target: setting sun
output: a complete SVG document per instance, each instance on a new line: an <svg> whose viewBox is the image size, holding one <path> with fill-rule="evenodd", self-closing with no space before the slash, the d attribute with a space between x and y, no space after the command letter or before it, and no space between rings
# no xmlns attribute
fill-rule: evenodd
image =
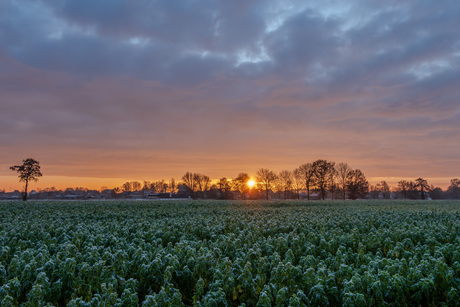
<svg viewBox="0 0 460 307"><path fill-rule="evenodd" d="M249 180L251 181L248 181L248 185L249 187L253 187L255 183L253 180Z"/></svg>

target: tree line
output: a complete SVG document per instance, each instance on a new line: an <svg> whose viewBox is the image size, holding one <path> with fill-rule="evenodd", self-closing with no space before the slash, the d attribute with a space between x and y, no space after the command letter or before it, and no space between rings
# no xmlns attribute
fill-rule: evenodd
<svg viewBox="0 0 460 307"><path fill-rule="evenodd" d="M451 180L449 187L445 191L441 188L430 185L426 179L422 178L418 178L413 181L402 180L398 182L396 187L392 188L388 185L386 181L382 181L372 186L371 184L368 198L375 199L389 199L393 198L404 199L425 199L429 198L434 199L460 199L460 180L456 178Z"/></svg>
<svg viewBox="0 0 460 307"><path fill-rule="evenodd" d="M188 197L196 199L257 199L261 198L296 199L357 199L361 198L382 199L398 198L409 199L440 199L445 198L460 199L460 180L452 179L449 187L445 192L441 188L429 185L426 179L418 178L413 181L400 180L397 187L391 188L384 180L374 185L369 184L362 170L352 168L346 163L338 163L322 159L311 162L302 164L292 170L283 170L278 172L265 168L260 168L252 179L245 171L240 173L234 178L223 177L214 181L208 176L200 173L186 172L178 182L173 177L168 181L163 180L151 181L129 181L113 189L103 188L99 191L92 190L90 194L93 195L114 198L135 195L145 196L158 195L165 197ZM29 182L38 180L42 175L38 161L28 158L20 165L11 166L10 169L18 173L21 182L25 183L22 199L27 200ZM58 191L52 187L39 191L44 195L55 195L60 192L65 196L88 193L88 189L81 188Z"/></svg>
<svg viewBox="0 0 460 307"><path fill-rule="evenodd" d="M267 198L300 199L301 197L309 200L313 197L325 200L328 196L334 199L352 199L365 198L369 190L369 184L363 172L358 169L353 169L346 163L337 163L321 159L312 162L303 164L293 170L283 170L278 173L266 168L260 168L253 179L245 172L240 172L236 178L222 177L214 183L209 176L200 173L186 172L178 183L173 178L168 183L163 180L154 182L144 182L143 186L140 182L127 182L115 190L118 193L148 190L155 192L166 192L175 193L182 188L193 198L217 198L224 199L243 198L248 199Z"/></svg>

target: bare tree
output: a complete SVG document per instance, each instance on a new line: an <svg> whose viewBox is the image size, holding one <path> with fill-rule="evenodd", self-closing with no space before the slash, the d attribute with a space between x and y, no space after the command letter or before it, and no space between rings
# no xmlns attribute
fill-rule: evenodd
<svg viewBox="0 0 460 307"><path fill-rule="evenodd" d="M351 170L351 169L347 163L340 163L336 165L338 187L340 188L342 192L342 197L344 201L346 197L347 185L347 180L348 174Z"/></svg>
<svg viewBox="0 0 460 307"><path fill-rule="evenodd" d="M268 201L269 197L269 191L277 178L277 176L273 171L266 169L262 168L258 170L256 174L258 183L261 185L266 192L266 198Z"/></svg>
<svg viewBox="0 0 460 307"><path fill-rule="evenodd" d="M132 181L132 185L133 191L140 191L141 189L141 183L137 181Z"/></svg>
<svg viewBox="0 0 460 307"><path fill-rule="evenodd" d="M193 178L196 184L197 190L197 191L201 191L203 190L202 187L202 175L198 173L194 173L193 176Z"/></svg>
<svg viewBox="0 0 460 307"><path fill-rule="evenodd" d="M410 183L408 181L402 180L398 182L398 190L404 197L404 199L407 199L408 193L408 191L410 187Z"/></svg>
<svg viewBox="0 0 460 307"><path fill-rule="evenodd" d="M130 182L125 182L122 186L123 193L124 192L128 192L132 191L132 183Z"/></svg>
<svg viewBox="0 0 460 307"><path fill-rule="evenodd" d="M317 185L320 190L322 199L324 200L325 199L326 189L327 184L330 177L330 174L335 171L334 167L335 163L333 162L329 162L325 160L320 159L313 162L312 166Z"/></svg>
<svg viewBox="0 0 460 307"><path fill-rule="evenodd" d="M250 178L248 174L246 173L240 173L236 178L232 180L232 183L234 190L239 191L242 197L244 198L244 196L248 191L249 190L248 183L250 180Z"/></svg>
<svg viewBox="0 0 460 307"><path fill-rule="evenodd" d="M176 182L174 178L171 178L169 182L169 189L171 193L175 193L177 189L177 187Z"/></svg>
<svg viewBox="0 0 460 307"><path fill-rule="evenodd" d="M331 192L331 198L333 201L334 197L334 193L337 187L336 180L337 176L337 172L334 167L330 173L329 172L328 185Z"/></svg>
<svg viewBox="0 0 460 307"><path fill-rule="evenodd" d="M11 166L10 169L18 173L19 181L25 183L24 191L23 195L23 201L26 201L28 196L28 189L29 181L38 181L38 178L43 176L42 175L40 168L39 162L31 158L27 158L22 161L23 163L20 165Z"/></svg>
<svg viewBox="0 0 460 307"><path fill-rule="evenodd" d="M137 181L133 181L129 182L125 182L122 186L122 190L125 192L133 192L140 191L141 189L141 183Z"/></svg>
<svg viewBox="0 0 460 307"><path fill-rule="evenodd" d="M312 163L307 163L300 165L294 172L296 173L303 178L307 192L307 198L309 201L310 197L310 189L314 186L315 182L315 175Z"/></svg>
<svg viewBox="0 0 460 307"><path fill-rule="evenodd" d="M166 193L168 189L168 183L166 182L162 179L162 180L155 181L156 190L161 193Z"/></svg>
<svg viewBox="0 0 460 307"><path fill-rule="evenodd" d="M112 191L111 190L110 197L115 198L121 197L120 196L122 192L122 189L120 187L115 187Z"/></svg>
<svg viewBox="0 0 460 307"><path fill-rule="evenodd" d="M304 184L304 180L302 172L297 168L292 172L293 176L293 189L294 189L298 200L300 197L300 191L302 188Z"/></svg>
<svg viewBox="0 0 460 307"><path fill-rule="evenodd" d="M228 193L231 189L231 187L230 183L227 179L226 177L221 177L218 183L218 186L224 199L228 199L229 198Z"/></svg>
<svg viewBox="0 0 460 307"><path fill-rule="evenodd" d="M364 198L368 192L369 188L368 182L365 177L363 172L358 169L354 170L349 171L347 179L347 184L348 198L354 200L360 198Z"/></svg>
<svg viewBox="0 0 460 307"><path fill-rule="evenodd" d="M182 178L182 180L186 187L191 191L192 197L194 197L194 193L196 188L195 176L196 175L190 172L186 172L186 173Z"/></svg>
<svg viewBox="0 0 460 307"><path fill-rule="evenodd" d="M194 175L194 180L196 183L199 191L203 193L203 197L205 197L206 193L206 192L208 189L211 181L209 176L204 175L196 173Z"/></svg>
<svg viewBox="0 0 460 307"><path fill-rule="evenodd" d="M426 194L424 193L429 191L429 186L426 179L421 178L419 178L415 180L415 187L421 188L420 189L420 196L422 200L424 200L426 199L425 195Z"/></svg>
<svg viewBox="0 0 460 307"><path fill-rule="evenodd" d="M449 187L448 187L447 191L450 197L454 199L459 199L460 197L460 180L456 178L454 179L452 179Z"/></svg>
<svg viewBox="0 0 460 307"><path fill-rule="evenodd" d="M282 170L279 174L278 176L278 180L280 188L283 192L284 199L288 198L287 197L287 192L291 190L293 183L293 175L291 171L287 170Z"/></svg>
<svg viewBox="0 0 460 307"><path fill-rule="evenodd" d="M210 189L209 188L211 183L211 180L209 176L205 175L203 175L202 180L202 185L205 193L206 192Z"/></svg>
<svg viewBox="0 0 460 307"><path fill-rule="evenodd" d="M390 188L386 181L382 181L370 187L370 197L376 199L378 198L389 199L391 194Z"/></svg>
<svg viewBox="0 0 460 307"><path fill-rule="evenodd" d="M145 191L149 190L151 186L151 182L149 181L143 181L143 185L142 190Z"/></svg>

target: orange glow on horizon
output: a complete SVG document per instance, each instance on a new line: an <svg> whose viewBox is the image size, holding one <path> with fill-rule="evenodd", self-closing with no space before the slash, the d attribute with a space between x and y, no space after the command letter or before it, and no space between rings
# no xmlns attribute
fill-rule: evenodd
<svg viewBox="0 0 460 307"><path fill-rule="evenodd" d="M59 190L63 190L67 188L74 188L81 187L90 189L99 190L103 187L106 187L110 189L122 185L124 182L133 180L122 178L104 178L82 177L54 176L43 176L36 182L29 182L29 190L40 190L53 187ZM18 176L0 176L0 190L5 189L7 192L17 190L22 191L24 188L24 183L19 181Z"/></svg>
<svg viewBox="0 0 460 307"><path fill-rule="evenodd" d="M72 188L81 187L90 189L99 190L103 187L111 189L116 187L120 187L125 182L137 181L142 184L144 180L151 181L160 180L162 179L134 178L126 178L122 177L110 178L88 177L56 176L43 176L36 182L32 182L28 185L30 190L42 190L42 189L54 187L59 190L63 190L66 188ZM4 190L8 192L16 190L22 191L25 183L19 182L18 176L12 176L0 176L0 191ZM396 188L399 180L414 180L413 178L385 177L368 177L368 181L372 186L384 180L389 184L392 189ZM449 185L452 178L448 177L425 177L430 185L434 185L436 187L440 187L445 191ZM247 186L251 188L257 185L253 178L247 182ZM175 177L177 184L181 181L181 177ZM213 185L218 183L218 179L213 179L212 181ZM229 183L233 181L233 178L228 178Z"/></svg>

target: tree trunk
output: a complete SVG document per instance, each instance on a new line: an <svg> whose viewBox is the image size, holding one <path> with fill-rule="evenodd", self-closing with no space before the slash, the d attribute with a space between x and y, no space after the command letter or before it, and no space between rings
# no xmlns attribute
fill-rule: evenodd
<svg viewBox="0 0 460 307"><path fill-rule="evenodd" d="M25 190L23 196L23 201L27 201L28 189L28 180L26 180L25 183Z"/></svg>

